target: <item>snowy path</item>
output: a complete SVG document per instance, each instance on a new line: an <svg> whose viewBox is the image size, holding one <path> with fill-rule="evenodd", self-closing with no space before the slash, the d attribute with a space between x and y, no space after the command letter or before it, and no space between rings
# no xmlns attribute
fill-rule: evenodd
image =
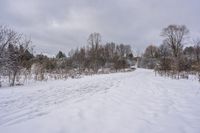
<svg viewBox="0 0 200 133"><path fill-rule="evenodd" d="M183 80L172 80L168 78L160 77L155 77L153 72L149 70L140 69L129 73L119 73L115 74L90 76L79 79L72 79L64 81L54 81L27 86L3 89L0 90L0 133L7 133L18 132L21 133L34 132L41 133L166 133L200 133L200 85L197 81Z"/></svg>

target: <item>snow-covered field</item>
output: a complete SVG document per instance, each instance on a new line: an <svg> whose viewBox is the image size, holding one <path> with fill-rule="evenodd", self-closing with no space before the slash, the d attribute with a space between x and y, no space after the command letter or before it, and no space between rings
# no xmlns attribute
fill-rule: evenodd
<svg viewBox="0 0 200 133"><path fill-rule="evenodd" d="M173 80L169 78L154 76L154 74L151 70L137 69L136 71L127 73L117 73L113 74L89 76L79 79L73 79L36 83L31 85L9 88L0 88L0 133L200 133L200 83L194 80Z"/></svg>

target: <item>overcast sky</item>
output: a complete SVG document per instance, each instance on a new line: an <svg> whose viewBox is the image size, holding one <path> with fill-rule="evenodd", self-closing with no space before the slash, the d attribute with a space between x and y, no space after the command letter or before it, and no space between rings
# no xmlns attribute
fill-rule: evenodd
<svg viewBox="0 0 200 133"><path fill-rule="evenodd" d="M57 53L59 49L67 53L71 48L75 48L86 45L89 34L93 32L99 32L102 36L102 42L108 42L113 41L117 43L121 43L130 44L134 49L142 51L147 45L152 44L160 45L162 39L160 33L162 29L170 24L183 24L187 26L191 34L197 37L200 35L200 0L0 0L0 24L5 26L5 24L19 32L23 33L32 39L35 51L38 53L47 53L51 55Z"/></svg>

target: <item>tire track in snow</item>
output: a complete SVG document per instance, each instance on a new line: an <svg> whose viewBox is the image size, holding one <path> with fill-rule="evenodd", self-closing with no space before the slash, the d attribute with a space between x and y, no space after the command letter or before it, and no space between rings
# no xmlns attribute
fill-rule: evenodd
<svg viewBox="0 0 200 133"><path fill-rule="evenodd" d="M87 98L96 94L97 93L105 93L116 84L114 80L108 76L106 79L96 76L99 80L97 81L91 77L90 80L88 80L80 79L80 81L76 79L70 83L67 82L69 81L63 81L61 85L55 86L53 85L48 88L44 89L40 89L27 94L19 94L20 96L8 98L3 97L0 103L0 125L10 125L21 122L50 113L51 111L59 106L64 106L69 104L73 104L73 102L78 102L82 101Z"/></svg>
<svg viewBox="0 0 200 133"><path fill-rule="evenodd" d="M0 120L1 126L15 124L42 116L47 114L53 112L43 119L36 119L36 121L31 121L27 125L37 125L38 123L47 128L46 131L54 132L50 129L63 129L62 132L94 132L98 133L105 132L126 132L128 133L149 132L153 133L158 132L174 132L178 133L183 132L187 132L198 133L200 129L199 127L200 123L200 104L198 101L200 100L200 96L195 94L200 86L187 80L174 80L167 78L157 76L156 78L153 72L149 70L139 69L131 73L115 74L91 77L70 81L56 81L57 85L53 83L48 86L41 86L46 89L39 88L35 90L31 87L27 93L23 91L14 91L12 97L6 99L7 97L0 94L0 103L2 104L0 108L0 115L7 116ZM27 131L32 127L24 127L24 124L17 124L17 128L23 127ZM48 121L50 121L55 119L56 123L49 125ZM54 112L57 108L61 108L63 109ZM38 129L37 132L43 132L43 130ZM9 131L10 127L5 127Z"/></svg>

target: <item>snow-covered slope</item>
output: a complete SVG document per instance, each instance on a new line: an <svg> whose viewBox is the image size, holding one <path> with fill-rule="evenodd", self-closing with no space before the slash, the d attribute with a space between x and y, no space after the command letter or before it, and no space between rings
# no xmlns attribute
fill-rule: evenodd
<svg viewBox="0 0 200 133"><path fill-rule="evenodd" d="M137 69L136 71L128 73L120 73L104 75L89 76L79 79L72 79L64 81L56 81L37 83L33 85L9 88L0 89L0 133L83 133L200 133L200 85L197 81L185 80L173 80L172 79L157 76L156 78L151 70Z"/></svg>

